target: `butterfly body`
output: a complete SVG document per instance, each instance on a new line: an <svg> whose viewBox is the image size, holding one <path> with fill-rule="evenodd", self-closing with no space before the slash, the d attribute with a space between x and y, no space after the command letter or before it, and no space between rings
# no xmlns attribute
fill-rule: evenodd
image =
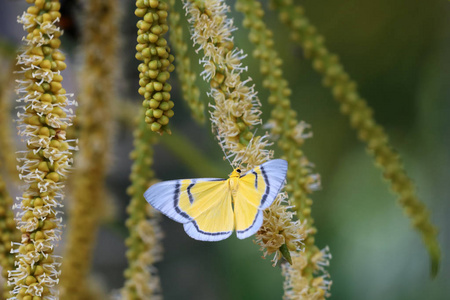
<svg viewBox="0 0 450 300"><path fill-rule="evenodd" d="M229 176L228 183L228 185L232 195L232 199L234 199L236 197L238 190L239 179L241 175L240 176L240 171L239 169L235 169Z"/></svg>
<svg viewBox="0 0 450 300"><path fill-rule="evenodd" d="M228 179L212 178L186 179L161 182L152 186L145 192L144 197L153 207L172 219L183 224L187 234L195 239L205 241L218 241L229 237L235 229L237 237L241 239L246 238L256 233L262 224L262 211L271 205L284 183L287 170L287 161L276 159L267 162L243 174L237 169L233 170Z"/></svg>

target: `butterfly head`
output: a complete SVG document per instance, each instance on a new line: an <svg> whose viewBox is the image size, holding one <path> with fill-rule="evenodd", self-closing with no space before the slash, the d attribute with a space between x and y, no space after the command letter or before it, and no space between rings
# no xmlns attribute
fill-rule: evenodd
<svg viewBox="0 0 450 300"><path fill-rule="evenodd" d="M237 178L241 177L242 172L240 168L238 167L239 168L234 169L232 173L228 176L231 178Z"/></svg>

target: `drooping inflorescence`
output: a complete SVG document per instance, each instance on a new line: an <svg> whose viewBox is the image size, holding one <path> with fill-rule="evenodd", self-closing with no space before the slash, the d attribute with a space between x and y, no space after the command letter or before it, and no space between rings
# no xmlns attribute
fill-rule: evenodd
<svg viewBox="0 0 450 300"><path fill-rule="evenodd" d="M213 1L188 1L184 4L189 17L189 21L193 27L191 37L198 50L203 52L203 58L199 61L203 64L204 70L201 74L204 80L209 81L211 88L209 94L214 100L211 113L211 121L220 143L229 158L234 157L236 163L243 162L250 169L268 160L270 156L269 150L264 149L267 143L262 136L254 136L250 128L261 123L260 114L260 103L253 86L250 85L251 79L241 80L241 73L248 68L242 65L241 60L246 56L243 51L235 48L232 35L234 28L232 19L227 18L226 14L229 8L224 1L215 0Z"/></svg>
<svg viewBox="0 0 450 300"><path fill-rule="evenodd" d="M356 82L350 78L349 74L345 70L337 55L332 53L327 49L324 38L306 16L302 6L295 5L289 0L271 0L272 5L279 10L280 20L290 28L292 39L303 47L306 58L311 59L314 69L323 75L323 84L331 89L333 97L340 103L341 113L348 116L351 125L357 132L358 138L366 143L367 150L373 156L376 163L383 171L383 175L390 183L392 190L397 194L399 203L403 208L405 213L411 220L412 225L420 234L429 254L431 262L431 273L433 277L437 274L440 261L440 247L437 238L438 230L430 220L429 212L425 205L419 200L413 183L405 170L399 154L394 150L384 129L374 118L372 109L359 93Z"/></svg>
<svg viewBox="0 0 450 300"><path fill-rule="evenodd" d="M169 6L165 0L137 0L135 14L142 19L138 21L137 25L138 29L138 41L136 58L142 61L138 68L140 72L139 89L139 93L144 97L143 106L146 108L145 121L151 125L151 130L160 133L166 132L170 134L168 127L169 120L174 114L172 109L174 104L170 97L171 86L167 81L170 77L170 73L175 69L173 64L174 58L171 54L166 40L163 36L168 30L167 19Z"/></svg>
<svg viewBox="0 0 450 300"><path fill-rule="evenodd" d="M28 150L19 153L19 170L24 192L15 205L19 210L16 221L21 234L21 242L14 245L13 251L16 255L16 269L9 272L9 281L13 288L13 299L57 299L58 295L56 288L59 278L60 258L53 254L57 242L60 238L62 220L59 209L63 195L64 181L67 177L72 161L70 150L74 149L66 140L66 131L72 116L68 105L76 103L68 100L67 94L61 83L63 78L60 73L67 66L64 62L65 57L59 49L61 32L56 24L60 18L60 1L29 0L33 4L19 19L27 33L24 39L26 43L18 56L18 63L23 71L23 78L19 80L18 93L22 96L18 101L22 103L21 111L18 113L19 133L25 140Z"/></svg>
<svg viewBox="0 0 450 300"><path fill-rule="evenodd" d="M185 1L185 8L189 16L189 21L193 27L191 34L198 51L203 51L201 62L205 68L201 74L205 80L209 81L211 88L209 95L216 101L212 106L211 117L212 127L227 158L233 158L233 165L242 164L244 169L250 169L265 162L272 157L273 153L267 149L268 143L265 136L256 136L251 130L256 125L261 124L260 113L260 103L253 87L249 84L252 79L241 80L241 73L248 68L243 65L242 60L245 56L242 50L235 48L232 35L234 28L232 19L228 18L226 13L229 9L225 1L219 0L209 1ZM279 207L283 202L280 194L277 199L264 215L261 236L258 232L257 238L262 249L265 254L274 253L273 249L278 249L285 257L289 257L287 245L293 250L301 250L302 244L301 223L292 220L292 214L284 207ZM279 234L279 219L286 226L299 229ZM280 257L277 251L274 260L276 261ZM272 239L272 235L278 238ZM268 238L271 242L267 243Z"/></svg>
<svg viewBox="0 0 450 300"><path fill-rule="evenodd" d="M296 213L290 204L286 193L281 193L270 208L264 211L264 222L256 236L255 242L261 247L264 257L274 254L272 261L274 267L283 256L292 264L292 262L290 251L294 252L299 249L308 233L305 226L299 220L293 221L296 215Z"/></svg>

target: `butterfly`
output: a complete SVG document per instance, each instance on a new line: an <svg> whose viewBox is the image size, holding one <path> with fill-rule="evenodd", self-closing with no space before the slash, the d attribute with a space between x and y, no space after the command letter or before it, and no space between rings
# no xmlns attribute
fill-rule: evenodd
<svg viewBox="0 0 450 300"><path fill-rule="evenodd" d="M218 241L228 238L235 229L238 239L244 239L256 233L262 225L263 219L263 210L269 207L273 202L284 184L288 166L286 161L281 159L274 159L266 162L243 174L239 168L234 169L228 179L214 178L183 179L160 182L151 186L144 194L145 199L156 209L174 221L184 224L184 229L187 234L194 239L204 241Z"/></svg>

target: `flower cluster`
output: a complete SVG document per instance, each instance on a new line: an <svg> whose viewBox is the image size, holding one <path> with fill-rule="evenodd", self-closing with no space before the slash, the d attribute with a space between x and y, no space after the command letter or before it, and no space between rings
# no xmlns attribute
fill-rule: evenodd
<svg viewBox="0 0 450 300"><path fill-rule="evenodd" d="M58 257L53 254L56 242L60 239L61 229L61 219L58 209L61 205L64 183L72 163L70 150L75 149L66 142L66 130L70 123L71 111L67 106L72 103L68 100L66 92L61 83L62 79L60 72L65 69L64 56L59 50L61 30L55 25L60 19L60 5L58 1L31 0L27 2L33 3L19 19L28 33L24 40L27 44L18 56L18 63L24 72L24 78L19 81L18 91L22 96L18 101L23 103L23 111L18 113L19 134L25 138L28 150L20 153L19 162L20 179L24 182L24 191L15 207L20 209L16 221L22 234L20 243L15 244L13 251L16 255L16 269L9 272L9 280L13 287L13 299L57 299L57 292L55 287L58 282L60 263Z"/></svg>
<svg viewBox="0 0 450 300"><path fill-rule="evenodd" d="M272 157L272 152L266 149L268 143L265 136L256 136L250 131L252 127L261 123L259 107L260 103L254 90L249 84L250 80L241 81L241 73L246 70L241 61L245 56L242 50L235 48L231 33L234 29L232 19L227 18L228 7L224 1L218 0L185 2L185 8L189 16L189 21L193 27L191 34L194 44L198 46L197 51L203 51L203 57L200 62L205 66L202 74L204 79L210 82L211 88L209 95L213 97L216 102L212 105L211 118L213 129L217 135L220 145L228 158L233 158L233 166L241 165L242 169L250 169L265 162ZM290 251L285 247L300 249L301 233L292 229L289 234L279 236L280 225L289 228L295 228L299 226L298 222L292 221L292 214L284 207L280 207L282 201L276 201L264 214L263 230L258 238L260 245L264 248L268 247L265 253L272 253L278 248L287 259Z"/></svg>
<svg viewBox="0 0 450 300"><path fill-rule="evenodd" d="M327 247L310 257L306 256L301 253L295 253L292 258L293 263L290 265L286 264L282 265L282 272L286 279L284 283L284 291L283 300L295 300L299 299L306 300L314 300L323 299L330 296L328 292L332 283L329 279L329 275L324 268L329 266L329 260L331 256ZM304 275L311 272L304 272L309 266L308 260L312 261L314 266L313 273L320 275L313 277L311 276L307 277Z"/></svg>
<svg viewBox="0 0 450 300"><path fill-rule="evenodd" d="M163 36L169 29L167 24L168 8L168 4L163 0L137 0L135 14L139 17L144 19L138 21L137 26L139 28L137 41L138 41L136 58L144 62L139 65L140 77L139 83L140 85L139 92L145 99L142 104L146 109L145 121L151 125L151 130L161 134L165 131L171 133L167 126L170 118L174 115L173 109L174 103L170 99L171 85L166 81L170 78L170 74L174 69L173 63L174 58L171 54L166 40Z"/></svg>
<svg viewBox="0 0 450 300"><path fill-rule="evenodd" d="M258 165L270 158L269 150L264 149L267 144L264 137L254 136L250 129L254 126L261 123L260 116L261 112L259 109L260 103L255 91L249 84L251 80L241 81L240 74L247 69L240 61L246 56L243 51L234 47L232 32L234 28L232 19L227 18L226 14L229 8L223 0L208 0L200 1L185 2L185 8L189 16L189 21L193 27L191 34L194 45L198 45L197 52L203 50L203 57L200 62L204 65L204 70L201 74L205 80L209 81L211 86L210 96L214 98L215 102L212 106L211 117L213 129L217 134L220 143L228 158L234 157L234 161L236 165L240 163L248 164L248 168Z"/></svg>
<svg viewBox="0 0 450 300"><path fill-rule="evenodd" d="M286 193L280 193L271 208L264 211L264 222L257 234L256 243L261 246L261 250L263 251L264 257L275 253L275 254L272 260L274 267L283 255L288 260L290 260L290 251L296 252L303 244L303 240L307 233L304 224L301 224L299 220L295 221L292 221L296 213L292 210L293 206L290 205Z"/></svg>
<svg viewBox="0 0 450 300"><path fill-rule="evenodd" d="M160 299L160 295L159 278L155 269L152 265L162 258L162 249L161 244L162 232L159 226L159 213L154 210L145 200L143 196L144 192L154 181L154 173L151 167L153 164L153 151L152 146L156 141L156 137L151 132L142 117L145 113L140 114L139 126L134 135L134 144L135 148L131 154L131 158L134 160L130 177L131 181L131 185L127 191L131 198L127 211L129 217L126 222L130 234L126 241L128 249L126 254L128 261L128 267L125 273L126 281L124 286L121 291L122 299L133 300L152 299Z"/></svg>

